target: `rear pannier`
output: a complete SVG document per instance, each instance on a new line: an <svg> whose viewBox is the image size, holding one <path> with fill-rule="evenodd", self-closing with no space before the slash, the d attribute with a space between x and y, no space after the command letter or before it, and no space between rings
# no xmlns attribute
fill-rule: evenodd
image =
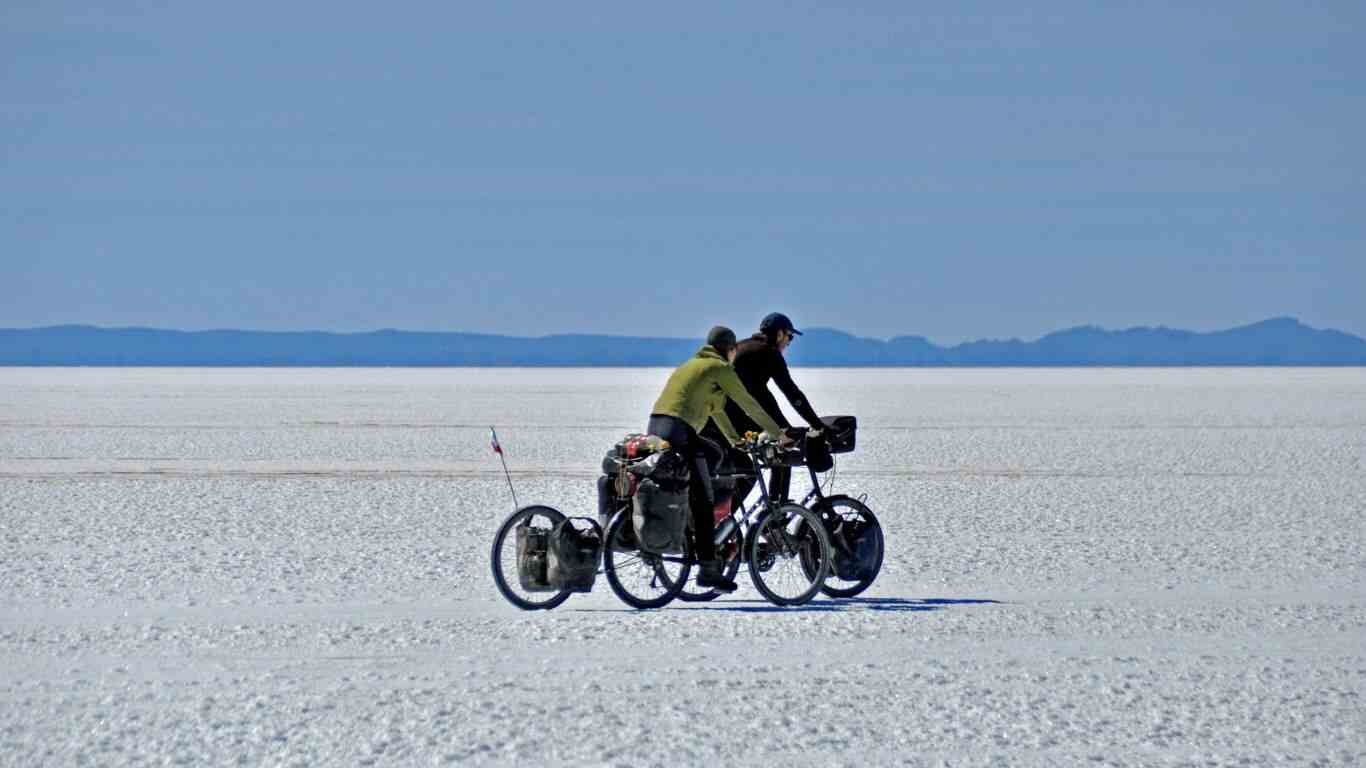
<svg viewBox="0 0 1366 768"><path fill-rule="evenodd" d="M601 528L591 518L576 517L563 520L551 529L547 549L547 582L556 588L579 592L589 592L593 586L601 557L603 537Z"/></svg>
<svg viewBox="0 0 1366 768"><path fill-rule="evenodd" d="M634 527L630 495L623 497L617 494L617 476L602 475L598 481L599 523L604 533L604 546L610 545L615 552L631 552L639 549ZM622 525L618 528L616 538L611 543L605 542L605 533L613 516L620 510L625 510L625 517Z"/></svg>
<svg viewBox="0 0 1366 768"><path fill-rule="evenodd" d="M551 533L549 529L533 527L529 525L517 525L516 530L516 540L518 576L521 587L528 592L545 592L558 591L559 587L552 585L548 579L547 568L549 538Z"/></svg>
<svg viewBox="0 0 1366 768"><path fill-rule="evenodd" d="M633 520L639 546L642 551L657 554L680 554L685 550L683 545L689 508L686 485L680 490L673 490L648 478L640 481L633 499Z"/></svg>

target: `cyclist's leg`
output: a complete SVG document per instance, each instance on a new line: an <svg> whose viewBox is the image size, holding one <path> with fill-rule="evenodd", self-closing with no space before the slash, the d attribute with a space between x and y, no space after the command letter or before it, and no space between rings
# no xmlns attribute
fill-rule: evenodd
<svg viewBox="0 0 1366 768"><path fill-rule="evenodd" d="M715 559L714 536L714 526L711 481L712 467L707 460L715 445L702 439L684 420L668 415L651 415L647 429L650 433L668 440L672 448L682 454L690 462L689 495L689 506L693 521L694 555L700 562Z"/></svg>
<svg viewBox="0 0 1366 768"><path fill-rule="evenodd" d="M713 514L714 500L711 478L711 469L704 451L696 450L692 457L692 469L689 482L689 502L692 514L696 557L701 562L715 560L715 547L714 543L715 527Z"/></svg>
<svg viewBox="0 0 1366 768"><path fill-rule="evenodd" d="M785 466L773 466L770 473L769 494L774 503L788 500L789 491L792 474L792 468Z"/></svg>

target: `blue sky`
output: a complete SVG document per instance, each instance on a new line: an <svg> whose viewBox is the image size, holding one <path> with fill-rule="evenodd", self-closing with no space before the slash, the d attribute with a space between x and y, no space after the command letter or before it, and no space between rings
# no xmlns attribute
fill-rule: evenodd
<svg viewBox="0 0 1366 768"><path fill-rule="evenodd" d="M452 3L122 4L115 11L57 1L6 6L0 58L0 327L79 323L189 328L470 330L530 335L568 331L692 336L721 321L746 331L768 310L783 309L798 321L877 337L918 333L939 341L1042 333L1082 323L1221 328L1283 314L1366 336L1366 159L1366 63L1359 37L1366 21L1365 4L953 3L940 10L909 3L498 4L488 9Z"/></svg>

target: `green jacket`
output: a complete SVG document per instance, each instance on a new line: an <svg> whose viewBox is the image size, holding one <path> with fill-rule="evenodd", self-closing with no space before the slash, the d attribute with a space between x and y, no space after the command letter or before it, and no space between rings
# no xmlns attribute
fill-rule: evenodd
<svg viewBox="0 0 1366 768"><path fill-rule="evenodd" d="M709 419L714 421L723 433L733 444L741 439L724 410L727 399L734 401L764 430L775 436L782 435L782 429L749 393L727 360L713 346L705 345L690 359L677 368L671 375L662 393L654 405L651 415L668 415L681 419L700 434Z"/></svg>

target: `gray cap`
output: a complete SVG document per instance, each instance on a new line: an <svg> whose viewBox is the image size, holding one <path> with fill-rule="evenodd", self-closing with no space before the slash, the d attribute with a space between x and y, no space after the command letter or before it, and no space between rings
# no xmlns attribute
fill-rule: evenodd
<svg viewBox="0 0 1366 768"><path fill-rule="evenodd" d="M708 333L706 339L706 343L716 349L723 354L727 354L732 349L736 348L737 342L735 333L727 327L723 326L715 326Z"/></svg>

